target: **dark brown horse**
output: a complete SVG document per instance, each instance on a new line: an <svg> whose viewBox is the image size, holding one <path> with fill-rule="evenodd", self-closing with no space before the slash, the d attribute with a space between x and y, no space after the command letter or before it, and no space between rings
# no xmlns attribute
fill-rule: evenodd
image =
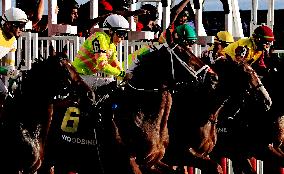
<svg viewBox="0 0 284 174"><path fill-rule="evenodd" d="M116 101L117 107L114 111L113 123L116 128L117 137L119 137L121 148L128 153L130 157L129 161L135 164L133 168L139 166L140 172L161 172L167 173L171 172L170 167L161 161L166 151L168 143L171 139L168 133L168 121L172 106L176 101L172 98L179 86L179 82L191 86L198 86L198 83L202 83L207 90L205 96L214 90L217 80L216 74L207 66L197 58L191 54L186 52L186 50L179 46L175 46L172 48L165 46L158 46L161 48L153 47L151 52L142 56L141 60L133 71L133 77L128 82L122 94L117 97ZM190 109L186 113L191 114ZM171 117L175 117L174 113Z"/></svg>
<svg viewBox="0 0 284 174"><path fill-rule="evenodd" d="M277 57L273 65L268 64L267 60L267 71L263 75L262 82L269 93L272 101L271 110L265 111L259 106L256 110L254 105L247 105L250 107L245 108L246 112L242 111L239 114L238 118L233 121L231 125L234 125L234 129L231 131L236 133L230 135L231 139L224 139L229 141L223 141L224 145L233 149L237 146L237 150L227 151L228 156L231 155L234 168L234 173L239 173L243 172L248 173L257 173L256 169L250 164L248 159L252 157L263 161L263 173L269 173L278 174L282 173L280 167L284 167L283 142L284 133L283 120L283 103L282 101L284 96L283 87L278 81L283 77L284 73L283 68L283 61ZM236 139L232 144L228 143L232 139Z"/></svg>
<svg viewBox="0 0 284 174"><path fill-rule="evenodd" d="M222 87L220 92L221 96L230 94L231 99L226 108L221 112L218 127L220 131L218 135L219 139L211 155L212 155L214 159L219 159L223 156L230 158L233 162L234 173L242 172L243 171L247 173L253 173L253 169L252 165L248 159L252 157L255 153L264 147L260 141L264 135L263 133L267 131L269 116L266 114L271 107L272 103L271 98L269 94L256 73L247 63L238 63L228 60L221 60L215 65L215 69L219 76L220 82ZM265 146L268 147L268 142Z"/></svg>
<svg viewBox="0 0 284 174"><path fill-rule="evenodd" d="M1 157L0 168L1 173L24 173L31 174L36 172L40 167L44 158L44 151L46 143L46 140L50 125L52 116L52 105L56 97L65 95L68 88L73 80L63 61L61 61L59 57L51 57L46 60L33 63L32 67L26 74L19 83L19 86L14 93L14 97L8 97L5 103L1 117L0 136L2 140L0 144Z"/></svg>
<svg viewBox="0 0 284 174"><path fill-rule="evenodd" d="M218 72L219 82L215 91L210 93L209 94L204 84L197 85L195 86L182 84L179 91L174 94L173 101L174 101L172 110L173 114L168 122L171 134L170 135L171 139L166 160L167 159L173 165L183 166L190 165L200 168L203 172L210 173L216 173L221 172L219 164L217 165L213 157L212 161L209 157L210 152L214 149L216 142L222 141L222 137L217 139L217 129L221 130L218 124L218 115L226 110L235 110L232 107L238 106L243 104L242 97L249 98L251 106L256 104L260 106L259 108L269 108L271 104L269 96L266 90L262 91L255 87L260 84L260 80L251 67L246 64L238 64L233 62L230 64L222 63ZM190 113L188 115L184 114L188 112Z"/></svg>

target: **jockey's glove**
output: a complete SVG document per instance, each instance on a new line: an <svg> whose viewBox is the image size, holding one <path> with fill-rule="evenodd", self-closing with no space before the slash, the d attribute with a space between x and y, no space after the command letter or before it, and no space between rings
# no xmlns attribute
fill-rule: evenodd
<svg viewBox="0 0 284 174"><path fill-rule="evenodd" d="M19 74L19 71L16 69L8 69L7 73L7 77L9 78L16 79Z"/></svg>

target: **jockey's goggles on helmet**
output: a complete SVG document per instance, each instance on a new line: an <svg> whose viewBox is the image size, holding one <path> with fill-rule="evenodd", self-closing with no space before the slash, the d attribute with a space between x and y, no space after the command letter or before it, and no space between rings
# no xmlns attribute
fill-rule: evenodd
<svg viewBox="0 0 284 174"><path fill-rule="evenodd" d="M24 31L26 23L22 22L9 22L10 24L13 28L18 29L18 28L23 31Z"/></svg>
<svg viewBox="0 0 284 174"><path fill-rule="evenodd" d="M128 31L124 30L116 30L115 32L118 37L122 38L126 38L128 33Z"/></svg>
<svg viewBox="0 0 284 174"><path fill-rule="evenodd" d="M266 45L271 46L272 44L272 42L270 41L264 40L260 40L259 43L263 45Z"/></svg>
<svg viewBox="0 0 284 174"><path fill-rule="evenodd" d="M215 40L214 45L218 45L219 43L222 47L226 47L231 43L222 41L218 40L220 41L216 41Z"/></svg>
<svg viewBox="0 0 284 174"><path fill-rule="evenodd" d="M196 40L185 40L182 42L186 45L192 45L196 43Z"/></svg>

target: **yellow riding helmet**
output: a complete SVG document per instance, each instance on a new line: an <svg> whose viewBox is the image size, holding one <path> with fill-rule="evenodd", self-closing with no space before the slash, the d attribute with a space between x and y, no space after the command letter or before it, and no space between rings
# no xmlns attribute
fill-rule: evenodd
<svg viewBox="0 0 284 174"><path fill-rule="evenodd" d="M216 35L214 39L214 42L219 42L230 43L234 42L234 39L230 32L226 31L219 31Z"/></svg>

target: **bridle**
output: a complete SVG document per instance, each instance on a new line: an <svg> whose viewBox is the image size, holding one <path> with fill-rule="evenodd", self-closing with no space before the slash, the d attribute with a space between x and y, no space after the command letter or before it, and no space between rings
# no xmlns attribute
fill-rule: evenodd
<svg viewBox="0 0 284 174"><path fill-rule="evenodd" d="M210 69L210 67L209 66L205 64L198 70L197 71L192 68L193 67L188 66L188 64L181 59L174 51L174 49L179 45L176 45L172 48L167 47L168 52L171 54L171 61L172 67L171 65L172 75L172 76L175 81L175 74L173 64L173 55L181 64L194 78L197 82L201 82L203 83L207 74ZM189 58L196 57L193 53L189 51L184 49L184 51L191 57ZM202 75L201 75L203 71L204 71L203 77Z"/></svg>
<svg viewBox="0 0 284 174"><path fill-rule="evenodd" d="M198 82L204 83L205 79L206 76L210 69L211 68L207 65L206 64L204 65L199 69L197 71L195 70L191 67L176 54L174 50L178 45L177 43L173 48L171 48L169 47L167 43L165 43L161 45L157 49L157 46L153 46L155 50L160 48L163 46L165 46L170 54L171 68L171 75L173 80L176 81L176 78L174 66L174 58L185 68L187 72L191 74L191 75L197 83ZM134 86L129 82L127 82L127 85L131 88L138 91L149 92L157 92L161 90L156 88L151 89L137 88ZM183 50L191 57L189 58L196 57L193 53L184 49ZM165 90L164 88L163 90Z"/></svg>

